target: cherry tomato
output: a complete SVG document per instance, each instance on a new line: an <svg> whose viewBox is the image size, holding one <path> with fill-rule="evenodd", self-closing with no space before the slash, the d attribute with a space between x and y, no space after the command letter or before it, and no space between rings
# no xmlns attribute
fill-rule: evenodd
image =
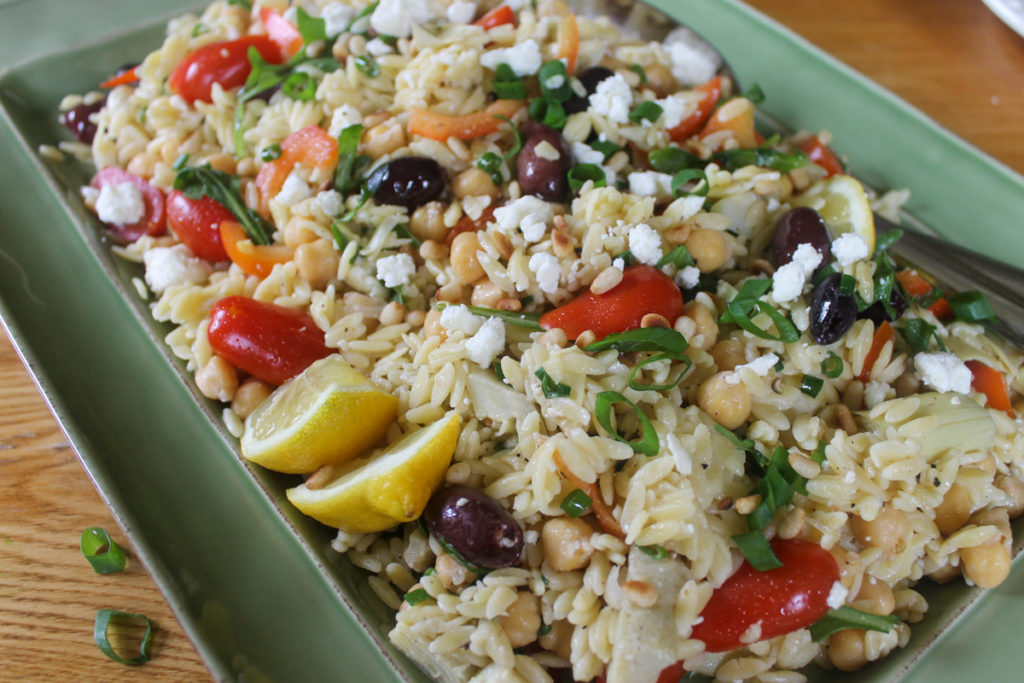
<svg viewBox="0 0 1024 683"><path fill-rule="evenodd" d="M179 238L196 256L211 261L224 261L228 259L220 234L220 224L224 221L235 221L233 214L220 203L209 197L203 197L196 200L190 199L177 189L168 194L166 205L167 223Z"/></svg>
<svg viewBox="0 0 1024 683"><path fill-rule="evenodd" d="M700 615L702 620L694 627L691 637L705 642L707 652L721 652L740 648L749 643L741 642L741 637L756 624L760 624L760 640L770 639L806 627L823 616L829 609L827 600L833 584L840 579L840 569L831 554L816 544L798 540L777 540L771 542L771 547L784 566L766 571L756 571L747 561L716 590Z"/></svg>
<svg viewBox="0 0 1024 683"><path fill-rule="evenodd" d="M317 360L334 352L325 345L323 332L308 315L283 307L240 296L232 296L219 300L211 309L207 334L211 346L217 354L236 367L263 381L278 385L300 373Z"/></svg>
<svg viewBox="0 0 1024 683"><path fill-rule="evenodd" d="M587 330L592 330L599 340L610 334L639 328L643 317L650 313L660 314L672 323L683 313L683 295L673 280L654 267L643 265L627 268L624 272L622 281L607 293L594 294L587 289L570 302L544 314L539 321L543 329L561 328L570 339L574 339Z"/></svg>
<svg viewBox="0 0 1024 683"><path fill-rule="evenodd" d="M251 70L248 54L249 46L254 47L267 63L278 64L286 60L278 45L267 35L244 36L235 40L212 43L204 46L187 55L171 74L169 81L169 88L190 103L197 101L210 102L213 83L219 83L223 89L228 90L244 84Z"/></svg>
<svg viewBox="0 0 1024 683"><path fill-rule="evenodd" d="M277 44L282 53L290 56L296 54L302 47L304 41L298 29L274 9L265 7L260 10L260 16L268 35L272 41Z"/></svg>
<svg viewBox="0 0 1024 683"><path fill-rule="evenodd" d="M255 183L260 192L260 213L266 218L270 217L269 204L270 200L279 193L291 171L299 163L325 171L333 167L337 163L338 141L316 125L310 125L286 137L281 143L282 154L279 158L263 165L258 172Z"/></svg>
<svg viewBox="0 0 1024 683"><path fill-rule="evenodd" d="M715 106L722 95L723 84L721 76L716 76L707 82L696 87L693 91L702 93L704 97L691 114L668 132L673 141L681 142L696 134L703 126L705 122L711 115Z"/></svg>
<svg viewBox="0 0 1024 683"><path fill-rule="evenodd" d="M119 240L126 243L134 242L144 235L156 236L162 234L166 229L165 208L165 200L163 192L145 180L117 167L106 167L98 172L91 182L92 187L100 189L107 185L130 182L142 193L145 206L145 212L142 218L138 222L127 225L118 224L110 226Z"/></svg>
<svg viewBox="0 0 1024 683"><path fill-rule="evenodd" d="M825 145L817 135L809 138L799 145L800 150L807 154L810 161L822 167L827 173L826 177L844 173L844 168L837 156L829 146Z"/></svg>

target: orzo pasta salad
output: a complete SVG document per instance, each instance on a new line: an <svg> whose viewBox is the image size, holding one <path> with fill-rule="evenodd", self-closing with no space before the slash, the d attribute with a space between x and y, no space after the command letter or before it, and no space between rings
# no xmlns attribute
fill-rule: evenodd
<svg viewBox="0 0 1024 683"><path fill-rule="evenodd" d="M82 194L124 259L140 264L134 284L202 394L219 403L242 456L262 467L295 475L290 504L339 532L332 548L363 569L374 592L396 612L389 638L432 676L443 681L674 681L692 672L725 680L799 681L808 665L855 671L903 646L929 607L914 585L923 580L997 586L1011 569L1011 519L1024 511L1024 447L1017 403L1024 392L1023 355L985 332L991 309L977 292L941 292L925 274L898 266L887 253L898 232L875 235L872 210L893 216L905 198L899 191L876 197L846 172L827 132L774 135L755 126L760 88L739 89L716 58L681 27L654 43L624 35L610 19L586 16L560 0L302 0L217 0L203 12L171 20L163 45L88 94L67 96L60 115L98 170Z"/></svg>

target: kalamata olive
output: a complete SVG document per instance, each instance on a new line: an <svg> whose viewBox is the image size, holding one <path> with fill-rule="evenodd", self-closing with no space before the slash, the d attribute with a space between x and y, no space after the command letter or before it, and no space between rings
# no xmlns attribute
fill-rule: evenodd
<svg viewBox="0 0 1024 683"><path fill-rule="evenodd" d="M814 247L822 257L821 263L825 264L831 261L831 242L824 222L818 212L808 207L797 207L786 213L778 222L773 241L774 256L777 267L791 262L799 245L807 243Z"/></svg>
<svg viewBox="0 0 1024 683"><path fill-rule="evenodd" d="M568 191L567 173L572 164L572 157L559 131L544 125L535 123L527 126L521 131L525 140L517 161L518 181L523 193L534 195L548 201L560 201L565 197Z"/></svg>
<svg viewBox="0 0 1024 683"><path fill-rule="evenodd" d="M572 97L563 104L564 108L567 114L577 113L588 108L589 100L589 95L596 91L598 83L614 75L614 71L604 66L593 66L583 71L578 78L586 90L587 95L581 96L574 93Z"/></svg>
<svg viewBox="0 0 1024 683"><path fill-rule="evenodd" d="M890 316L881 302L877 301L862 311L857 315L858 319L870 319L877 325L884 321L892 321L902 316L907 309L908 305L906 300L896 287L894 287L889 298L890 305L893 310L894 316Z"/></svg>
<svg viewBox="0 0 1024 683"><path fill-rule="evenodd" d="M437 161L426 157L408 156L394 159L378 167L368 179L368 185L376 202L382 204L401 205L411 210L439 197L445 189L446 173Z"/></svg>
<svg viewBox="0 0 1024 683"><path fill-rule="evenodd" d="M59 118L60 123L66 126L79 142L86 144L92 144L97 130L97 125L90 120L90 116L102 109L105 103L105 98L91 104L80 104L62 113Z"/></svg>
<svg viewBox="0 0 1024 683"><path fill-rule="evenodd" d="M833 272L823 280L814 291L811 308L810 330L813 338L819 344L826 345L836 342L851 328L857 316L857 306L855 298L852 293L843 292L841 286L842 274Z"/></svg>
<svg viewBox="0 0 1024 683"><path fill-rule="evenodd" d="M449 545L467 561L477 566L496 569L515 565L519 562L525 542L522 529L512 516L494 500L480 491L462 486L448 486L434 493L422 515L428 531Z"/></svg>

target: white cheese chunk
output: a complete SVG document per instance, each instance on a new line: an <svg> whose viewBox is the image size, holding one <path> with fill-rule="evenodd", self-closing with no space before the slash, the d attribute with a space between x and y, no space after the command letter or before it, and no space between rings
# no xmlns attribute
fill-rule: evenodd
<svg viewBox="0 0 1024 683"><path fill-rule="evenodd" d="M335 216L341 213L343 206L343 196L334 189L321 192L316 195L315 201L322 211L328 216Z"/></svg>
<svg viewBox="0 0 1024 683"><path fill-rule="evenodd" d="M526 195L494 210L494 219L501 231L509 233L518 228L522 231L524 238L531 243L540 241L547 232L547 224L553 217L550 204L532 195Z"/></svg>
<svg viewBox="0 0 1024 683"><path fill-rule="evenodd" d="M96 199L95 206L99 219L105 223L113 225L129 225L139 222L145 216L146 206L144 198L140 190L132 182L126 181L119 183L109 183L102 186Z"/></svg>
<svg viewBox="0 0 1024 683"><path fill-rule="evenodd" d="M660 200L667 200L672 198L672 175L653 171L631 172L628 177L630 192L639 196L654 197Z"/></svg>
<svg viewBox="0 0 1024 683"><path fill-rule="evenodd" d="M376 266L377 278L382 281L386 287L396 287L409 284L416 269L415 262L409 254L400 253L378 259Z"/></svg>
<svg viewBox="0 0 1024 683"><path fill-rule="evenodd" d="M212 266L207 262L197 257L182 243L171 247L158 247L150 249L143 254L143 260L145 267L145 282L152 291L158 294L175 285L200 283L206 280L212 271Z"/></svg>
<svg viewBox="0 0 1024 683"><path fill-rule="evenodd" d="M801 295L806 281L804 266L800 262L792 261L779 267L772 277L772 297L776 302L781 303L792 301Z"/></svg>
<svg viewBox="0 0 1024 683"><path fill-rule="evenodd" d="M779 361L779 356L773 353L768 353L748 363L736 367L736 371L742 368L747 368L759 376L766 376Z"/></svg>
<svg viewBox="0 0 1024 683"><path fill-rule="evenodd" d="M923 382L939 392L954 392L962 394L970 393L972 376L970 369L956 355L946 352L935 353L919 353L914 358L914 364L918 375Z"/></svg>
<svg viewBox="0 0 1024 683"><path fill-rule="evenodd" d="M590 110L607 118L616 123L629 123L629 115L633 97L632 91L628 83L621 74L616 74L603 80L597 85L595 90L589 97L588 101Z"/></svg>
<svg viewBox="0 0 1024 683"><path fill-rule="evenodd" d="M535 275L538 285L543 292L550 294L557 291L559 282L561 277L561 268L557 258L553 254L542 252L532 254L528 263L528 267Z"/></svg>
<svg viewBox="0 0 1024 683"><path fill-rule="evenodd" d="M480 63L487 68L494 70L502 63L508 64L516 75L521 77L533 75L540 69L543 59L538 43L534 39L529 39L512 47L492 49L482 54L480 58Z"/></svg>
<svg viewBox="0 0 1024 683"><path fill-rule="evenodd" d="M472 22L477 12L477 7L475 2L457 0L447 7L446 14L449 22L453 24L468 24Z"/></svg>
<svg viewBox="0 0 1024 683"><path fill-rule="evenodd" d="M571 143L571 149L573 156L577 163L582 164L590 164L601 165L604 161L604 154L588 145L579 141Z"/></svg>
<svg viewBox="0 0 1024 683"><path fill-rule="evenodd" d="M662 241L659 233L646 224L640 223L630 230L628 241L630 252L638 262L649 265L655 265L661 258L663 253L661 245Z"/></svg>
<svg viewBox="0 0 1024 683"><path fill-rule="evenodd" d="M712 47L691 30L685 27L680 27L675 29L666 36L663 44L670 57L673 76L683 85L692 86L703 83L711 79L722 65L722 58Z"/></svg>
<svg viewBox="0 0 1024 683"><path fill-rule="evenodd" d="M488 318L474 335L466 341L465 348L469 359L488 369L505 347L505 324L497 318Z"/></svg>
<svg viewBox="0 0 1024 683"><path fill-rule="evenodd" d="M437 18L439 14L437 3L432 0L380 0L370 19L370 26L376 33L402 38L411 35L413 25L419 25L427 23Z"/></svg>
<svg viewBox="0 0 1024 683"><path fill-rule="evenodd" d="M684 289L693 289L699 285L700 271L696 266L685 266L675 277L676 283Z"/></svg>
<svg viewBox="0 0 1024 683"><path fill-rule="evenodd" d="M274 200L286 206L291 206L304 199L309 198L312 194L306 182L293 170L287 177L280 191L274 198Z"/></svg>
<svg viewBox="0 0 1024 683"><path fill-rule="evenodd" d="M859 236L852 233L844 233L837 238L831 245L832 254L836 259L840 266L847 266L852 264L869 256L869 251L867 243Z"/></svg>
<svg viewBox="0 0 1024 683"><path fill-rule="evenodd" d="M794 252L792 257L792 261L800 264L803 268L805 276L810 276L814 271L822 262L822 256L814 246L809 243L800 243Z"/></svg>
<svg viewBox="0 0 1024 683"><path fill-rule="evenodd" d="M335 1L337 2L331 2L324 6L319 17L324 20L326 34L328 38L334 38L344 31L357 14L356 9L344 3Z"/></svg>
<svg viewBox="0 0 1024 683"><path fill-rule="evenodd" d="M460 331L468 335L474 334L479 330L483 323L483 319L472 313L466 305L459 304L457 305L448 305L442 310L440 320L441 325L447 330L452 331Z"/></svg>

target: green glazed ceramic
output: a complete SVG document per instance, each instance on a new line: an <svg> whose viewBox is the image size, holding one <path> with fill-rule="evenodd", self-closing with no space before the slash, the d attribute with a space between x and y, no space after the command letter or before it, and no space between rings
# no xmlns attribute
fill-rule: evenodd
<svg viewBox="0 0 1024 683"><path fill-rule="evenodd" d="M111 256L76 192L92 171L76 163L53 164L37 157L38 145L68 138L56 118L57 105L66 92L85 92L124 63L138 60L159 44L167 17L198 6L183 0L7 0L0 3L0 223L0 315L85 466L217 679L420 681L427 679L386 641L393 617L366 586L364 574L327 549L333 533L296 513L284 501L283 490L297 479L247 467L221 426L218 407L197 394L190 377L160 342L168 329L152 321L129 281L141 272ZM724 50L743 83L758 82L769 96L764 110L794 128L831 129L854 172L874 187L911 187L910 211L940 233L992 255L1024 252L1024 179L950 135L915 110L749 8L732 0L660 0L651 3L683 19ZM855 677L860 681L958 681L981 674L993 680L1019 680L1024 658L1015 627L1024 611L1024 569L1018 561L1008 582L987 594L959 585L926 589L931 610L908 646Z"/></svg>

